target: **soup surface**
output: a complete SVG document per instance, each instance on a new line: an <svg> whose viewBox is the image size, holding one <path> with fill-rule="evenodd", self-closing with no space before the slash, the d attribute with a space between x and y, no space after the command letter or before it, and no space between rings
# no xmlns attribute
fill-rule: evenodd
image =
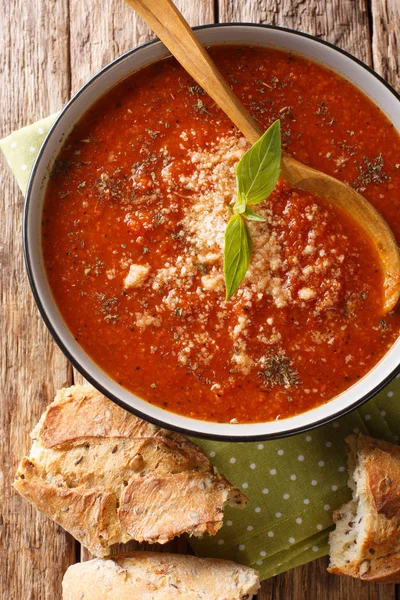
<svg viewBox="0 0 400 600"><path fill-rule="evenodd" d="M57 160L48 187L43 216L43 251L50 285L64 319L82 348L116 381L153 404L190 417L221 422L257 422L289 417L322 404L354 383L382 357L399 334L399 311L382 317L382 276L374 250L354 222L324 201L293 189L281 180L272 195L256 209L267 221L249 224L254 245L251 264L243 283L232 299L226 303L223 273L224 231L231 212L230 204L235 194L235 166L248 145L229 120L172 58L142 69L106 94L84 117L67 140ZM240 99L265 129L279 117L285 150L303 162L352 184L380 210L399 239L400 229L400 137L378 108L344 79L303 58L273 50L236 46L212 49L210 53Z"/></svg>

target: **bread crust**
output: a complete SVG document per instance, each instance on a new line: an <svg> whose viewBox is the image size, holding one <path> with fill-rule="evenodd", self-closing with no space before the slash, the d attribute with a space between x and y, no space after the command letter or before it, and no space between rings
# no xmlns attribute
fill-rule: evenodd
<svg viewBox="0 0 400 600"><path fill-rule="evenodd" d="M182 435L162 429L140 419L118 407L90 385L61 389L31 434L33 441L30 456L22 459L13 485L18 492L44 513L62 526L98 557L109 555L111 545L131 540L165 543L184 532L194 535L205 533L215 534L222 525L224 508L226 502L242 508L248 499L214 469L202 450Z"/></svg>
<svg viewBox="0 0 400 600"><path fill-rule="evenodd" d="M329 567L328 571L333 574L344 576L348 576L370 582L381 583L392 583L396 584L400 583L400 553L397 553L391 556L374 559L367 561L365 565L366 571L363 572L359 565L348 565L344 568L334 567Z"/></svg>
<svg viewBox="0 0 400 600"><path fill-rule="evenodd" d="M400 447L381 440L375 440L369 437L363 436L359 436L357 444L357 451L359 458L363 463L367 475L369 491L371 497L371 501L378 515L383 515L389 520L400 516Z"/></svg>
<svg viewBox="0 0 400 600"><path fill-rule="evenodd" d="M106 560L98 559L73 565L66 571L63 581L63 600L240 600L250 600L260 587L257 571L250 568L228 561L217 559L201 559L191 556L185 556L163 553L136 552L124 555L118 555Z"/></svg>
<svg viewBox="0 0 400 600"><path fill-rule="evenodd" d="M59 524L83 544L96 556L106 555L109 551L109 545L121 541L127 541L130 537L123 535L117 516L117 501L115 495L105 490L93 488L83 490L79 488L73 489L48 483L41 478L34 463L23 457L19 469L19 479L13 484L19 493L35 506L38 510Z"/></svg>
<svg viewBox="0 0 400 600"><path fill-rule="evenodd" d="M381 440L377 440L360 434L359 436L352 435L346 440L349 445L349 467L358 471L357 495L363 499L364 512L361 519L355 526L353 522L348 523L349 528L358 527L361 532L356 538L357 550L355 558L347 562L331 564L328 571L340 575L346 575L364 580L385 583L400 583L400 447ZM333 519L336 524L343 518L347 505L334 512ZM331 535L331 544L335 535L334 531Z"/></svg>
<svg viewBox="0 0 400 600"><path fill-rule="evenodd" d="M158 477L150 475L138 480L132 478L121 497L121 507L119 513L121 525L137 541L152 541L164 544L170 539L170 531L174 530L177 535L189 531L194 534L206 531L211 534L215 534L220 527L221 519L221 507L225 504L227 487L226 480L221 479L219 484L215 484L210 477L204 477L204 473L181 472L167 477ZM139 517L133 522L131 517L132 511ZM154 521L154 513L158 518Z"/></svg>

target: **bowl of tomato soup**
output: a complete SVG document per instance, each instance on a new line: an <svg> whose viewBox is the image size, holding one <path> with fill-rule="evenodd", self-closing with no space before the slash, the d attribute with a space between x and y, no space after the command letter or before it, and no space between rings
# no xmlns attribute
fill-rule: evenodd
<svg viewBox="0 0 400 600"><path fill-rule="evenodd" d="M123 55L94 76L63 109L42 146L30 180L25 208L24 241L28 275L38 307L57 344L87 380L121 406L152 422L197 436L245 441L290 435L332 420L357 407L384 386L398 372L400 311L382 314L382 274L375 251L357 223L323 199L294 189L281 179L272 195L256 207L265 221L249 225L253 242L251 263L243 283L231 299L226 302L223 272L224 234L235 192L235 167L249 144L217 106L177 63L157 39ZM218 25L199 28L195 31L242 102L265 129L279 118L284 150L302 162L345 181L363 194L384 216L398 239L400 235L400 116L398 95L377 75L349 54L309 35L275 27L252 25Z"/></svg>

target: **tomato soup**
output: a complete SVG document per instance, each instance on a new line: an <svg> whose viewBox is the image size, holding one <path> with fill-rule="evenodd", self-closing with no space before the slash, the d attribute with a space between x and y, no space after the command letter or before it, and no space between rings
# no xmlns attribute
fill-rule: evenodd
<svg viewBox="0 0 400 600"><path fill-rule="evenodd" d="M231 299L226 302L223 272L224 233L235 194L235 166L249 145L224 114L171 57L131 75L97 102L75 127L58 156L49 182L43 215L43 252L49 282L61 314L78 342L104 371L126 388L155 405L186 416L217 422L247 423L286 418L323 404L367 374L398 337L400 320L398 310L382 317L383 279L376 253L357 224L328 203L279 181L274 193L256 208L266 221L249 223L253 246L251 263L243 283ZM400 233L400 137L379 109L348 82L323 67L291 54L269 49L236 46L212 48L210 52L229 84L263 129L280 118L284 150L301 161L351 184L382 212L397 237Z"/></svg>

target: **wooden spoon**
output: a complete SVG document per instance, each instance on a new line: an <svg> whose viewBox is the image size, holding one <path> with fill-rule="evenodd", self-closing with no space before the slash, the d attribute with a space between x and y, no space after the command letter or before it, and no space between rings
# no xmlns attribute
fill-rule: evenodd
<svg viewBox="0 0 400 600"><path fill-rule="evenodd" d="M233 92L181 14L171 0L125 0L146 22L185 69L209 95L226 114L243 134L251 144L255 143L263 132ZM384 278L383 310L384 314L394 309L400 297L400 254L394 235L386 222L377 210L360 194L343 182L301 163L285 153L281 162L281 175L293 186L326 199L352 217L364 230L378 253Z"/></svg>

